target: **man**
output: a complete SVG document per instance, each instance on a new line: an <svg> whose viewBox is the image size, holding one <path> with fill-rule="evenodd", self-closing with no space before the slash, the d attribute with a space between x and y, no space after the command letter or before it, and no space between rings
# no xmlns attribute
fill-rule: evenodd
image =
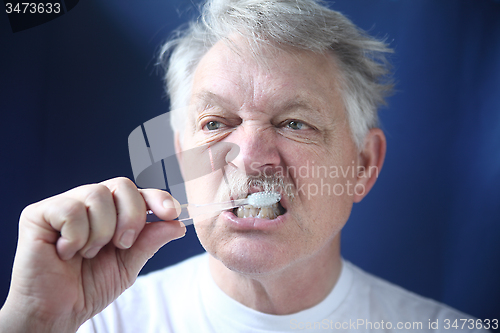
<svg viewBox="0 0 500 333"><path fill-rule="evenodd" d="M353 203L361 201L372 188L381 169L386 151L385 135L377 126L377 108L391 88L383 54L389 51L384 44L366 36L340 14L311 1L214 1L206 4L201 19L191 25L186 33L165 45L162 60L171 51L166 81L171 100L176 147L184 174L192 167L184 152L196 147L209 152L212 163L227 162L223 172L214 172L186 183L188 202L201 204L232 200L263 191L279 192L282 200L273 207L256 208L249 206L224 211L213 217L195 219L196 232L207 253L170 268L141 278L132 286L142 265L166 242L184 236L185 226L173 220L178 214L179 203L166 192L152 189L137 189L131 181L120 178L77 188L27 207L20 218L20 233L10 293L0 313L0 329L7 332L75 332L79 327L82 332L253 332L336 329L346 331L429 331L450 329L455 321L469 317L430 300L426 300L372 276L342 260L340 253L340 233L350 214ZM214 149L226 143L236 144L240 152L233 158L228 158L228 150ZM146 224L147 209L166 221Z"/></svg>

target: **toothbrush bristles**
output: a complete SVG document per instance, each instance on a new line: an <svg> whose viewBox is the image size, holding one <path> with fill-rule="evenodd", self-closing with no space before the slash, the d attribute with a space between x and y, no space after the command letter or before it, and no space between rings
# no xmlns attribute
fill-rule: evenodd
<svg viewBox="0 0 500 333"><path fill-rule="evenodd" d="M265 191L267 192L260 192L254 193L248 196L248 204L255 207L260 208L273 205L281 200L281 194L277 192Z"/></svg>

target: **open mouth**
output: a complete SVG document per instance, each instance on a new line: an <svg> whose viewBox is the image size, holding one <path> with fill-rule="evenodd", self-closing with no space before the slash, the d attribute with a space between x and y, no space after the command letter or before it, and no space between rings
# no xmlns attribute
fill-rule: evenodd
<svg viewBox="0 0 500 333"><path fill-rule="evenodd" d="M281 215L286 214L286 209L282 206L280 202L278 202L272 205L259 208L251 205L246 205L238 207L233 209L233 214L240 218L253 218L274 219Z"/></svg>

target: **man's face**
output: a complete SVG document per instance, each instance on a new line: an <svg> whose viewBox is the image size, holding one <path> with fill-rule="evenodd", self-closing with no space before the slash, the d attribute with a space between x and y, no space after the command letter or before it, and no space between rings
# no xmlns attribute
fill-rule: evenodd
<svg viewBox="0 0 500 333"><path fill-rule="evenodd" d="M249 176L283 176L283 183L293 195L293 199L284 194L280 206L285 213L275 218L239 218L236 211L226 211L211 219L195 223L197 234L205 249L231 269L246 274L266 274L281 271L308 259L313 259L323 252L335 249L337 236L350 215L353 199L356 182L358 159L357 149L352 139L344 107L339 93L338 71L331 55L299 50L279 51L267 49L263 51L260 60L254 59L245 43L235 39L236 49L220 41L204 56L196 70L193 82L191 104L182 146L183 151L209 143L230 142L240 146L239 155L226 166L224 176L219 172L188 183L186 187L189 201L195 203L217 202L247 196L226 183ZM261 191L263 187L254 184L248 191Z"/></svg>

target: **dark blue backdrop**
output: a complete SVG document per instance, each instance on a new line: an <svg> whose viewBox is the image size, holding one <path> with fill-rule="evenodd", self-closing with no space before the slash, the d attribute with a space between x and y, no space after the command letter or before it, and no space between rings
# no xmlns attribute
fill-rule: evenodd
<svg viewBox="0 0 500 333"><path fill-rule="evenodd" d="M431 297L483 319L500 318L500 45L500 2L492 0L338 0L332 7L347 14L354 22L374 35L387 38L396 52L393 59L398 92L380 114L388 139L388 154L384 168L374 189L362 203L355 205L352 216L343 233L343 255L366 270L425 296ZM194 14L187 1L84 0L68 13L50 23L12 34L6 14L0 13L0 172L1 250L0 301L6 298L16 243L18 217L24 206L76 186L119 176L133 177L128 154L127 139L130 132L144 122L167 111L169 106L154 64L158 45L176 27ZM189 226L186 238L167 245L144 267L146 272L170 264L202 251L193 229Z"/></svg>

